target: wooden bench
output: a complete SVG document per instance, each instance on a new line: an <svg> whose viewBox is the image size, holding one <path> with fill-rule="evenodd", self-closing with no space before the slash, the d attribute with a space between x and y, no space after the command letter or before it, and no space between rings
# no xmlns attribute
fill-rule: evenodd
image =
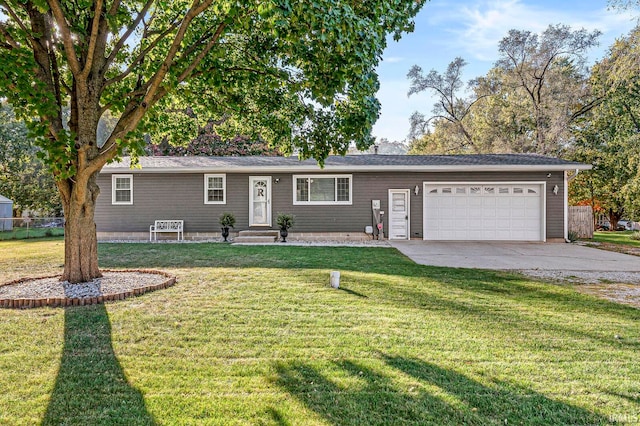
<svg viewBox="0 0 640 426"><path fill-rule="evenodd" d="M150 242L153 234L153 239L157 241L157 233L177 233L178 241L183 240L184 236L183 230L184 222L183 220L155 220L154 225L150 225Z"/></svg>

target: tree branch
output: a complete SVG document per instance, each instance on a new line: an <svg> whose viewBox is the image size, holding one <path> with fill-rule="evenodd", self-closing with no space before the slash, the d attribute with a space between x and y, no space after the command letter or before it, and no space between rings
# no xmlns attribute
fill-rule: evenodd
<svg viewBox="0 0 640 426"><path fill-rule="evenodd" d="M12 8L8 4L6 1L2 0L0 3L7 11L11 17L25 33L27 37L33 46L36 42L37 43L30 33L32 33L20 19ZM5 25L7 24L2 23Z"/></svg>
<svg viewBox="0 0 640 426"><path fill-rule="evenodd" d="M69 66L74 76L80 76L81 72L81 68L78 60L72 40L72 35L66 20L64 13L58 0L47 0L47 1L55 19L59 29L62 34L62 37Z"/></svg>
<svg viewBox="0 0 640 426"><path fill-rule="evenodd" d="M640 132L640 123L636 117L628 103L623 101L623 105L625 109L629 115L634 125L637 132Z"/></svg>
<svg viewBox="0 0 640 426"><path fill-rule="evenodd" d="M178 76L177 81L180 82L184 81L202 61L204 58L218 41L223 32L226 27L226 23L222 22L224 23L219 24L217 29L212 38L208 42L204 49L200 52L187 68Z"/></svg>
<svg viewBox="0 0 640 426"><path fill-rule="evenodd" d="M6 28L6 24L4 22L0 22L0 34L2 34L2 38L7 42L1 47L8 49L15 49L19 48L19 44L11 35Z"/></svg>
<svg viewBox="0 0 640 426"><path fill-rule="evenodd" d="M137 56L131 63L123 72L116 76L110 79L105 82L105 87L123 80L125 78L132 73L134 68L145 58L147 54L155 48L160 41L161 41L171 32L178 26L178 22L174 22L174 23L155 39L153 41L149 46L140 52Z"/></svg>
<svg viewBox="0 0 640 426"><path fill-rule="evenodd" d="M118 8L119 8L121 1L122 0L114 0L108 12L107 12L109 16L114 16L116 13Z"/></svg>
<svg viewBox="0 0 640 426"><path fill-rule="evenodd" d="M569 122L573 122L574 121L581 116L585 114L591 110L595 107L599 105L603 102L605 98L602 96L594 99L585 105L582 106L579 110L572 113L570 117Z"/></svg>
<svg viewBox="0 0 640 426"><path fill-rule="evenodd" d="M202 2L195 0L194 1L182 20L175 37L164 60L148 83L144 85L146 93L142 99L132 99L120 119L114 130L99 153L86 165L89 172L98 172L106 162L114 158L117 152L117 139L121 138L134 129L141 119L148 108L154 104L159 98L157 94L165 77L170 69L178 52L187 31L193 19L209 7L213 0L206 0ZM162 94L166 94L166 89L162 89ZM183 76L187 70L182 72Z"/></svg>
<svg viewBox="0 0 640 426"><path fill-rule="evenodd" d="M93 62L99 31L101 23L102 16L103 0L97 0L94 4L94 14L87 53L86 62L82 71L81 75L83 79L87 77L90 73Z"/></svg>
<svg viewBox="0 0 640 426"><path fill-rule="evenodd" d="M148 10L155 0L148 0L145 4L134 20L122 36L115 45L113 50L110 54L106 62L105 67L109 67L115 59L117 54L122 48L130 36L146 14ZM115 13L114 7L115 3L112 6L110 13ZM117 0L118 5L120 0Z"/></svg>

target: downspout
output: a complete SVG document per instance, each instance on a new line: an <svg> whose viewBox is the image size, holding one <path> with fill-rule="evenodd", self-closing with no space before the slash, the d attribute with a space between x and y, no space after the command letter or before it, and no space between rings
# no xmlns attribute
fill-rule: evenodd
<svg viewBox="0 0 640 426"><path fill-rule="evenodd" d="M568 219L569 214L568 197L568 186L571 181L576 178L580 170L575 168L575 173L571 176L568 175L568 171L564 171L564 208L565 212L564 231L564 238L566 243L569 243L570 241L568 237L568 223L569 217Z"/></svg>

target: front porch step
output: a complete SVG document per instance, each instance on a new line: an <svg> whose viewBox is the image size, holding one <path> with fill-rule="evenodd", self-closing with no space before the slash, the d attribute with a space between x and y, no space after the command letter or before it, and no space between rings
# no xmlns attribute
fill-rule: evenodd
<svg viewBox="0 0 640 426"><path fill-rule="evenodd" d="M238 236L268 236L277 237L279 236L279 232L278 230L268 229L264 229L260 230L243 230L238 232Z"/></svg>
<svg viewBox="0 0 640 426"><path fill-rule="evenodd" d="M276 241L279 237L279 231L275 230L242 230L244 231L239 231L238 236L234 240L235 243L271 243Z"/></svg>

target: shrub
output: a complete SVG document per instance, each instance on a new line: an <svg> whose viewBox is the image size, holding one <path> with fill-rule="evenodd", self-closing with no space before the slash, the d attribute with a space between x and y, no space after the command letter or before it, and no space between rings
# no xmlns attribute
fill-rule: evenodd
<svg viewBox="0 0 640 426"><path fill-rule="evenodd" d="M287 229L287 230L292 227L295 223L295 216L291 214L283 213L278 213L278 215L276 221L277 224L280 229Z"/></svg>
<svg viewBox="0 0 640 426"><path fill-rule="evenodd" d="M235 225L236 221L235 216L231 213L224 213L219 217L219 222L222 227L229 227L233 228Z"/></svg>
<svg viewBox="0 0 640 426"><path fill-rule="evenodd" d="M570 242L574 242L578 240L578 236L577 232L573 231L569 231L567 237Z"/></svg>
<svg viewBox="0 0 640 426"><path fill-rule="evenodd" d="M640 240L640 231L634 231L630 236L631 239L634 240Z"/></svg>

